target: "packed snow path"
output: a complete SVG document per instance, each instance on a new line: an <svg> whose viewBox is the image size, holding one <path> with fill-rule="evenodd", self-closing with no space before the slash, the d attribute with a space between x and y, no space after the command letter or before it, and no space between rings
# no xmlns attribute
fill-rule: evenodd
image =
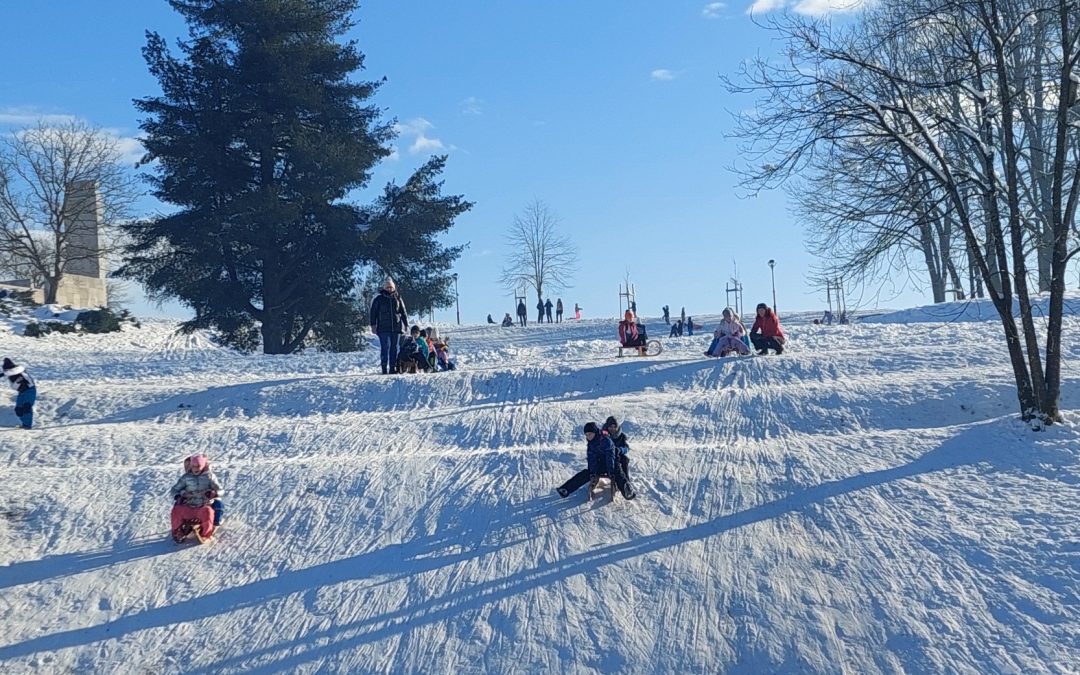
<svg viewBox="0 0 1080 675"><path fill-rule="evenodd" d="M1074 672L1080 660L1080 436L1073 422L1034 434L1017 422L1012 382L996 323L811 326L787 320L792 345L784 356L705 360L708 336L666 340L660 358L615 360L614 326L606 322L451 329L458 372L413 376L376 375L376 349L353 355L238 356L201 335L175 336L169 323L155 323L109 336L0 337L0 347L39 380L38 430L0 432L0 671L156 673L793 672ZM625 423L638 499L587 503L585 490L560 500L552 489L584 465L583 423L613 414ZM209 545L176 547L168 539L169 488L192 452L206 452L227 488L225 526ZM1065 409L1080 407L1080 320L1067 319Z"/></svg>

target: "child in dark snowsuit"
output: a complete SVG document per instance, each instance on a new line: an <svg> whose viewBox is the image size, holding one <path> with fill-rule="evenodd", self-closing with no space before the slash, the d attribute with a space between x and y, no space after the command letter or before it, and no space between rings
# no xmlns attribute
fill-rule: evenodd
<svg viewBox="0 0 1080 675"><path fill-rule="evenodd" d="M629 459L628 455L630 448L626 436L622 431L615 417L610 415L605 422L604 429L616 449L617 455L616 459L620 463L623 476L629 482Z"/></svg>
<svg viewBox="0 0 1080 675"><path fill-rule="evenodd" d="M22 429L31 429L33 422L33 407L36 400L36 383L26 372L24 366L17 366L8 358L3 359L3 372L12 387L17 391L15 413L20 421Z"/></svg>
<svg viewBox="0 0 1080 675"><path fill-rule="evenodd" d="M627 500L632 500L637 496L622 471L622 464L616 459L617 451L611 439L592 421L584 425L584 432L587 442L587 454L588 468L577 473L555 491L562 497L566 497L587 483L592 482L603 476L609 477Z"/></svg>

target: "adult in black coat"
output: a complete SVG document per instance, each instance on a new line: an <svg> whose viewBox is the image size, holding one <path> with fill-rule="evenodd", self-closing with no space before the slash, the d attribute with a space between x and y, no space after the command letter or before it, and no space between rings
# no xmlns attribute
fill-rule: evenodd
<svg viewBox="0 0 1080 675"><path fill-rule="evenodd" d="M520 326L524 328L527 324L527 309L525 304L523 300L518 303L517 307L516 312Z"/></svg>
<svg viewBox="0 0 1080 675"><path fill-rule="evenodd" d="M407 312L403 301L398 293L393 279L388 276L378 294L372 302L369 321L372 332L380 338L380 361L383 374L397 373L397 359L400 338L408 326Z"/></svg>

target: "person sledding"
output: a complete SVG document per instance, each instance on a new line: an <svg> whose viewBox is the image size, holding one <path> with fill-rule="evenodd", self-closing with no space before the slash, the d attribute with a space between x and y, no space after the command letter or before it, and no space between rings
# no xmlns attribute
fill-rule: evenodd
<svg viewBox="0 0 1080 675"><path fill-rule="evenodd" d="M201 542L212 537L215 529L216 514L213 503L221 497L224 491L220 482L210 469L209 459L203 454L194 454L184 461L185 472L171 489L170 494L174 502L171 514L172 538L178 543L194 532Z"/></svg>
<svg viewBox="0 0 1080 675"><path fill-rule="evenodd" d="M15 413L20 421L20 428L27 430L31 429L33 424L33 409L37 393L35 380L25 371L23 366L16 365L10 358L4 358L2 366L4 375L13 389L17 392L16 398Z"/></svg>
<svg viewBox="0 0 1080 675"><path fill-rule="evenodd" d="M723 317L714 333L714 339L705 355L712 357L724 357L734 352L740 355L749 354L749 349L743 339L746 331L737 314L730 308L725 308L723 312Z"/></svg>
<svg viewBox="0 0 1080 675"><path fill-rule="evenodd" d="M583 429L587 444L587 468L578 472L556 490L561 497L566 497L587 483L590 483L590 492L601 478L605 477L612 480L625 499L632 500L636 495L629 481L624 475L621 462L617 460L617 450L612 440L593 422L587 422Z"/></svg>
<svg viewBox="0 0 1080 675"><path fill-rule="evenodd" d="M618 329L620 342L623 348L635 348L641 356L645 356L647 348L647 336L645 326L636 322L633 311L627 309L624 314L624 320L619 322Z"/></svg>
<svg viewBox="0 0 1080 675"><path fill-rule="evenodd" d="M750 330L750 338L758 355L767 355L769 349L773 349L777 355L782 354L786 340L778 318L771 308L766 303L759 303L756 308L756 319Z"/></svg>
<svg viewBox="0 0 1080 675"><path fill-rule="evenodd" d="M616 451L616 458L620 465L624 478L629 482L629 457L630 447L626 436L623 432L617 420L614 416L609 416L604 423L604 430L611 439Z"/></svg>

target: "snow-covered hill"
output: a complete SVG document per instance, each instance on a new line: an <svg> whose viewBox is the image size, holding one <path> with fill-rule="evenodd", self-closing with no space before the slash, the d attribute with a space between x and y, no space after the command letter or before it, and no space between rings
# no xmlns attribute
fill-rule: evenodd
<svg viewBox="0 0 1080 675"><path fill-rule="evenodd" d="M785 356L705 360L708 336L666 340L659 358L616 360L613 324L598 321L526 328L448 327L460 368L454 373L408 376L376 375L375 354L244 356L219 348L204 335L176 336L170 323L152 322L111 335L26 338L1 334L0 348L39 379L38 429L0 431L0 672L199 673L475 673L1076 672L1080 657L1080 369L1080 319L1068 318L1063 402L1069 423L1034 434L1016 420L1012 379L994 322L825 326L787 324L792 343ZM639 500L587 503L584 491L560 500L552 489L584 465L583 423L613 414L626 423ZM211 544L176 548L168 539L169 490L185 455L207 452L228 490L226 524Z"/></svg>

